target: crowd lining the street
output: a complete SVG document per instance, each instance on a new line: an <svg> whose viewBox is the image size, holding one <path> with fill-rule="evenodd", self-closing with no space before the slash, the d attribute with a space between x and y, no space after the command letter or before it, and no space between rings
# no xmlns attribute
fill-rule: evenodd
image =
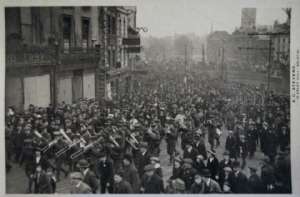
<svg viewBox="0 0 300 197"><path fill-rule="evenodd" d="M228 83L193 73L187 77L183 74L164 70L159 70L151 73L141 82L134 87L133 91L113 101L98 102L93 99L82 99L72 104L61 103L56 106L50 105L46 108L30 105L27 110L19 112L12 106L8 108L5 124L6 154L6 168L8 177L13 162L24 168L28 181L28 193L55 193L57 185L64 175L70 178L70 193L291 193L290 140L290 112L289 97L271 92L266 92L263 88L239 83ZM165 140L169 157L169 168L173 169L171 177L167 177L167 183L163 181L165 177L160 162L160 144ZM252 159L259 150L265 155L258 166L248 166L245 158ZM224 131L228 132L222 158L217 157L216 150L220 145L220 137ZM246 167L250 172L250 177L245 174Z"/></svg>

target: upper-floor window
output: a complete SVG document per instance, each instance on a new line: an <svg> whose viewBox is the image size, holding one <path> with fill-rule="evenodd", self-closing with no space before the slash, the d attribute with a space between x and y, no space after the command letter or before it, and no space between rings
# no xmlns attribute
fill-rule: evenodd
<svg viewBox="0 0 300 197"><path fill-rule="evenodd" d="M86 17L82 18L82 46L84 49L88 48L89 44L88 42L89 42L90 23L90 19L88 18L84 18Z"/></svg>
<svg viewBox="0 0 300 197"><path fill-rule="evenodd" d="M69 16L65 15L64 17L63 15L63 38L64 52L67 53L69 52L69 50L71 43L71 33L72 23L71 16Z"/></svg>

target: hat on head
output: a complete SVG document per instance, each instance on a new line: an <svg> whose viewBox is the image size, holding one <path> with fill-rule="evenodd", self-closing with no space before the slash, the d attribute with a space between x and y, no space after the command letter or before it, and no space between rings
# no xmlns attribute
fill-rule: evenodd
<svg viewBox="0 0 300 197"><path fill-rule="evenodd" d="M80 160L79 160L76 166L79 168L85 168L89 167L89 164L87 160L83 159L82 159Z"/></svg>
<svg viewBox="0 0 300 197"><path fill-rule="evenodd" d="M233 163L233 167L240 167L240 162L238 161L234 161Z"/></svg>
<svg viewBox="0 0 300 197"><path fill-rule="evenodd" d="M261 159L263 165L264 163L269 164L270 163L270 159L268 157L264 157L266 158Z"/></svg>
<svg viewBox="0 0 300 197"><path fill-rule="evenodd" d="M173 185L174 189L182 191L185 191L186 187L185 189L185 182L182 180L178 178L173 181Z"/></svg>
<svg viewBox="0 0 300 197"><path fill-rule="evenodd" d="M139 146L141 148L148 148L148 143L146 142L141 142Z"/></svg>
<svg viewBox="0 0 300 197"><path fill-rule="evenodd" d="M224 155L228 155L229 157L229 154L230 156L229 151L226 150L223 154Z"/></svg>
<svg viewBox="0 0 300 197"><path fill-rule="evenodd" d="M160 162L159 158L154 156L152 156L151 158L150 156L150 161Z"/></svg>
<svg viewBox="0 0 300 197"><path fill-rule="evenodd" d="M121 168L119 169L115 172L115 174L120 176L123 177L124 175L124 170L122 170Z"/></svg>
<svg viewBox="0 0 300 197"><path fill-rule="evenodd" d="M182 161L183 160L179 157L175 157L174 159L174 163L175 162L181 163Z"/></svg>
<svg viewBox="0 0 300 197"><path fill-rule="evenodd" d="M207 152L215 156L216 155L216 151L214 150L208 150Z"/></svg>
<svg viewBox="0 0 300 197"><path fill-rule="evenodd" d="M78 172L73 172L70 174L70 178L72 179L76 179L81 180L83 179L83 177L82 173Z"/></svg>
<svg viewBox="0 0 300 197"><path fill-rule="evenodd" d="M227 167L229 166L225 167L224 166L224 171L229 172L233 171L232 170L231 167Z"/></svg>
<svg viewBox="0 0 300 197"><path fill-rule="evenodd" d="M39 147L35 147L34 151L35 149L35 152L41 152L43 150Z"/></svg>
<svg viewBox="0 0 300 197"><path fill-rule="evenodd" d="M62 134L58 131L54 131L53 134L53 135L58 136Z"/></svg>
<svg viewBox="0 0 300 197"><path fill-rule="evenodd" d="M252 172L256 172L257 170L257 168L253 166L249 166L250 171Z"/></svg>
<svg viewBox="0 0 300 197"><path fill-rule="evenodd" d="M154 165L150 164L149 164L145 166L144 169L145 172L152 171L156 170L155 169Z"/></svg>
<svg viewBox="0 0 300 197"><path fill-rule="evenodd" d="M209 169L208 168L204 168L201 172L202 176L206 177L210 177L211 175L211 173Z"/></svg>
<svg viewBox="0 0 300 197"><path fill-rule="evenodd" d="M129 154L125 154L123 159L125 159L129 161L130 162L132 162L132 156Z"/></svg>
<svg viewBox="0 0 300 197"><path fill-rule="evenodd" d="M189 158L184 158L183 161L184 163L189 164L193 164L193 160Z"/></svg>
<svg viewBox="0 0 300 197"><path fill-rule="evenodd" d="M204 156L202 154L198 154L196 158L199 158L204 159Z"/></svg>

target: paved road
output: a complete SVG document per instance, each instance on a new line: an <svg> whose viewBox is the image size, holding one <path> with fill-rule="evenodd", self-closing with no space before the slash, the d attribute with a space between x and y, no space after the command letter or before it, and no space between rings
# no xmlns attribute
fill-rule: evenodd
<svg viewBox="0 0 300 197"><path fill-rule="evenodd" d="M12 194L13 193L26 193L26 189L28 182L24 170L14 163L12 169L6 176L6 193ZM166 144L164 140L163 140L161 144L161 152L160 157L164 180L166 182L167 179L171 176L172 172L172 167L168 165L169 163L169 156L167 155L166 148ZM62 178L60 182L57 185L57 193L69 193L69 182L68 178ZM221 159L224 151L224 148L225 140L227 136L227 131L224 131L220 139L221 145L216 149L217 155L218 158ZM257 167L259 167L259 160L261 160L264 156L259 150L251 160L247 159L247 165L253 165ZM249 175L248 174L247 166L244 170L247 175ZM178 143L178 150L180 150L179 145L181 143ZM259 170L258 173L260 173Z"/></svg>

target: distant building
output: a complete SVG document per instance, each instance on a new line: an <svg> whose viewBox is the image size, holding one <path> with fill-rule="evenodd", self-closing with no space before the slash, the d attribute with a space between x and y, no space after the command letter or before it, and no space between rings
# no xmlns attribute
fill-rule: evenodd
<svg viewBox="0 0 300 197"><path fill-rule="evenodd" d="M228 32L224 31L215 31L208 35L207 39L206 48L206 52L207 62L212 65L216 65L220 63L221 59L222 48L225 47L225 44L230 37L230 35Z"/></svg>
<svg viewBox="0 0 300 197"><path fill-rule="evenodd" d="M274 34L276 35L272 36L273 54L272 54L274 62L281 65L289 66L290 56L290 26L287 22L280 24L276 21L275 22L273 28L273 32L276 33L278 33L278 35Z"/></svg>
<svg viewBox="0 0 300 197"><path fill-rule="evenodd" d="M243 32L254 32L256 29L256 8L243 8L241 12L241 25L240 30Z"/></svg>

